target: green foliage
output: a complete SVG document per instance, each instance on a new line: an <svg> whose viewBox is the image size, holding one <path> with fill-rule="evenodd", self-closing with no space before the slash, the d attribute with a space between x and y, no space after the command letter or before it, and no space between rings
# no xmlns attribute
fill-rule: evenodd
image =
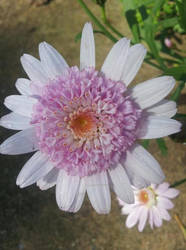
<svg viewBox="0 0 186 250"><path fill-rule="evenodd" d="M158 145L160 149L163 156L166 156L168 151L168 149L165 142L163 138L160 138L156 139Z"/></svg>
<svg viewBox="0 0 186 250"><path fill-rule="evenodd" d="M177 0L176 3L178 8L179 14L179 22L184 31L186 31L186 1L184 0Z"/></svg>

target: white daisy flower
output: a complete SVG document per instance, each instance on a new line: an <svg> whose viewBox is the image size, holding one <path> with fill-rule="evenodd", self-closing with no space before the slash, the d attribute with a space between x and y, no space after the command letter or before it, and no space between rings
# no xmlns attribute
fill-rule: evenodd
<svg viewBox="0 0 186 250"><path fill-rule="evenodd" d="M163 137L180 131L180 122L170 119L176 112L176 103L164 99L174 87L175 81L172 77L166 76L149 80L127 90L127 87L138 71L146 54L145 48L139 44L130 47L130 41L125 38L118 41L112 48L104 62L100 72L95 70L95 48L93 32L91 24L86 23L82 32L80 56L80 67L69 67L63 57L51 46L45 42L39 44L39 52L40 60L26 54L21 57L21 63L30 80L21 78L17 80L16 86L21 95L13 95L6 98L4 104L13 112L1 118L0 125L10 129L22 130L9 138L0 145L0 153L5 154L22 154L37 151L25 165L17 178L17 184L22 188L35 183L43 190L56 185L56 198L58 206L64 211L76 212L80 209L86 192L92 205L98 213L108 213L111 207L110 186L123 201L130 203L134 203L134 196L131 183L137 186L145 186L151 183L161 183L165 177L157 161L141 146L137 143L137 139L146 139Z"/></svg>
<svg viewBox="0 0 186 250"><path fill-rule="evenodd" d="M135 204L127 204L118 198L119 203L122 207L121 212L124 215L128 215L126 221L126 225L129 229L134 226L138 223L138 229L141 233L145 227L147 220L153 230L154 226L158 227L162 226L162 220L169 221L171 218L167 210L172 209L174 205L170 200L178 196L179 192L178 190L173 188L169 188L169 183L165 182L163 184L157 185L152 184L148 187L144 189L138 189L134 188L135 200Z"/></svg>

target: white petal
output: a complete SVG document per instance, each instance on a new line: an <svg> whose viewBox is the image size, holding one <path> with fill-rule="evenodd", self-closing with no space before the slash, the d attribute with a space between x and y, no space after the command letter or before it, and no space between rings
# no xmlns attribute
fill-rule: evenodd
<svg viewBox="0 0 186 250"><path fill-rule="evenodd" d="M139 220L138 228L139 232L142 232L145 226L147 220L148 214L148 208L144 206L141 212Z"/></svg>
<svg viewBox="0 0 186 250"><path fill-rule="evenodd" d="M126 204L126 202L123 206L123 209L122 207L121 211L123 215L131 214L129 213L135 212L135 214L137 210L137 206L138 208L139 206L135 204Z"/></svg>
<svg viewBox="0 0 186 250"><path fill-rule="evenodd" d="M33 128L29 128L29 129L24 130L17 133L5 140L0 146L0 153L2 154L15 155L27 153L35 151L38 149L37 143L37 139L35 135L35 132Z"/></svg>
<svg viewBox="0 0 186 250"><path fill-rule="evenodd" d="M153 225L154 221L153 216L153 211L151 207L149 210L149 222L151 229L153 229Z"/></svg>
<svg viewBox="0 0 186 250"><path fill-rule="evenodd" d="M158 196L157 200L158 198L158 207L165 209L171 209L175 206L174 205L169 199L164 197Z"/></svg>
<svg viewBox="0 0 186 250"><path fill-rule="evenodd" d="M162 225L162 221L161 216L158 209L156 208L158 207L152 207L153 219L154 223L156 227L160 227Z"/></svg>
<svg viewBox="0 0 186 250"><path fill-rule="evenodd" d="M62 56L57 52L57 50L47 43L45 42L43 42L39 44L39 53L41 61L41 63L43 67L47 73L47 76L50 78L54 78L57 76L61 76L63 73L68 67L67 63L66 62Z"/></svg>
<svg viewBox="0 0 186 250"><path fill-rule="evenodd" d="M165 183L162 183L156 187L156 193L161 195L163 193L169 189L170 184L167 182L163 182Z"/></svg>
<svg viewBox="0 0 186 250"><path fill-rule="evenodd" d="M94 67L95 69L95 45L93 31L92 26L90 23L86 23L84 26L82 33L81 41L80 54L80 68L81 70L87 67Z"/></svg>
<svg viewBox="0 0 186 250"><path fill-rule="evenodd" d="M106 77L116 81L118 81L121 79L122 73L126 63L127 63L126 59L127 59L130 42L130 41L125 38L122 38L113 46L106 58L103 65L101 70L106 76Z"/></svg>
<svg viewBox="0 0 186 250"><path fill-rule="evenodd" d="M36 182L41 178L44 176L54 167L52 163L48 159L48 157L39 151L38 151L31 157L23 167L17 178L16 183L18 185L22 188L29 186Z"/></svg>
<svg viewBox="0 0 186 250"><path fill-rule="evenodd" d="M66 171L60 170L57 180L56 191L56 200L58 205L60 209L68 212L74 200L79 186L80 180L81 179L77 176L71 176L66 173Z"/></svg>
<svg viewBox="0 0 186 250"><path fill-rule="evenodd" d="M39 82L44 84L48 82L47 74L44 69L40 61L32 56L27 54L24 54L21 58L21 63L25 71L31 80L35 82Z"/></svg>
<svg viewBox="0 0 186 250"><path fill-rule="evenodd" d="M129 204L134 203L134 194L132 189L131 186L129 179L123 167L120 164L114 169L109 170L109 172L111 179L113 183L113 188L116 194L120 199Z"/></svg>
<svg viewBox="0 0 186 250"><path fill-rule="evenodd" d="M81 207L85 196L86 190L86 188L84 178L83 178L81 179L80 180L80 184L77 191L75 198L69 210L69 212L73 212L74 213L78 211Z"/></svg>
<svg viewBox="0 0 186 250"><path fill-rule="evenodd" d="M151 182L147 180L140 176L135 172L133 170L130 166L131 165L125 165L125 169L129 178L130 181L133 186L139 189L140 189L150 186Z"/></svg>
<svg viewBox="0 0 186 250"><path fill-rule="evenodd" d="M171 217L167 211L166 209L159 209L159 211L161 218L165 220L170 221Z"/></svg>
<svg viewBox="0 0 186 250"><path fill-rule="evenodd" d="M164 178L164 175L158 163L149 152L144 149L141 145L136 144L130 151L128 149L125 164L125 166L132 169L133 173L138 175L145 179L146 180L151 182L152 183L158 184L162 182Z"/></svg>
<svg viewBox="0 0 186 250"><path fill-rule="evenodd" d="M131 92L132 96L142 109L148 108L149 107L157 103L163 99L164 97L168 95L175 85L175 81L173 77L167 76L163 76L161 77L155 78L144 82L137 85L133 88L132 87Z"/></svg>
<svg viewBox="0 0 186 250"><path fill-rule="evenodd" d="M2 126L9 129L19 130L23 130L31 127L30 120L30 118L28 117L22 116L17 114L13 112L12 112L8 114L2 117L1 116L0 122L0 126Z"/></svg>
<svg viewBox="0 0 186 250"><path fill-rule="evenodd" d="M143 208L142 207L138 207L132 211L128 216L126 220L126 227L130 228L134 226L138 221L141 214Z"/></svg>
<svg viewBox="0 0 186 250"><path fill-rule="evenodd" d="M18 91L23 95L32 95L31 89L30 86L31 81L27 79L23 78L18 78L15 84L15 85Z"/></svg>
<svg viewBox="0 0 186 250"><path fill-rule="evenodd" d="M106 172L101 172L85 178L85 182L88 196L93 207L97 212L101 214L105 214L110 212L111 203L110 192L107 174Z"/></svg>
<svg viewBox="0 0 186 250"><path fill-rule="evenodd" d="M160 117L151 115L143 119L143 126L140 126L139 131L138 129L137 134L138 138L143 139L148 139L159 138L163 137L176 133L180 132L181 128L181 123L175 120L168 118L164 117Z"/></svg>
<svg viewBox="0 0 186 250"><path fill-rule="evenodd" d="M157 116L164 116L170 118L174 116L176 114L177 110L176 106L176 102L167 100L163 100L161 101L155 105L154 105L146 110L148 111L146 112L149 112L154 115Z"/></svg>
<svg viewBox="0 0 186 250"><path fill-rule="evenodd" d="M172 199L173 198L174 198L179 195L180 191L179 193L179 190L173 188L169 188L168 190L161 194L161 195Z"/></svg>
<svg viewBox="0 0 186 250"><path fill-rule="evenodd" d="M129 50L126 64L125 65L122 74L121 79L125 84L127 86L131 83L140 68L146 54L146 50L144 46L140 44L135 44L137 45L132 46Z"/></svg>
<svg viewBox="0 0 186 250"><path fill-rule="evenodd" d="M54 186L55 184L56 186L58 174L60 170L54 167L51 171L46 174L48 175L46 175L42 178L37 181L37 186L42 190L46 190Z"/></svg>
<svg viewBox="0 0 186 250"><path fill-rule="evenodd" d="M4 105L9 109L13 111L18 114L29 117L31 117L33 110L33 105L37 103L37 100L34 98L28 96L18 95L12 95L5 98Z"/></svg>

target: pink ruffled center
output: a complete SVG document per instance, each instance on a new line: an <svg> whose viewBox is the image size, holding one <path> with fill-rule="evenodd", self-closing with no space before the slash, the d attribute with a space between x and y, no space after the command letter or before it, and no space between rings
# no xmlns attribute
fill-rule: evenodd
<svg viewBox="0 0 186 250"><path fill-rule="evenodd" d="M81 71L76 67L72 67L66 71L64 75L50 82L38 90L38 102L34 107L32 122L35 127L40 151L48 155L50 159L55 165L58 168L66 170L70 175L87 176L112 168L116 167L125 154L126 150L133 144L136 139L136 130L139 125L142 111L127 93L125 85L119 81L113 81L107 78L92 68L88 68Z"/></svg>

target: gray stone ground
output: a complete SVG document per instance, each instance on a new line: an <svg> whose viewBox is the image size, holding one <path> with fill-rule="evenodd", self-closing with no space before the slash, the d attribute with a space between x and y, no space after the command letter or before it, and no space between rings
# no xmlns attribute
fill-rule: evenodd
<svg viewBox="0 0 186 250"><path fill-rule="evenodd" d="M129 230L124 226L125 219L121 214L114 194L112 198L112 212L108 215L99 215L95 213L87 199L80 211L75 215L61 212L56 205L54 190L42 192L35 185L22 190L15 186L15 179L22 166L31 154L20 156L0 156L0 166L1 170L0 177L0 249L5 250L68 250L72 249L83 250L121 250L125 249L134 250L138 249L149 250L185 250L185 244L183 236L174 219L169 222L164 222L162 227L153 231L147 226L142 234L135 228ZM50 43L62 53L70 65L79 65L79 42L75 44L74 37L81 29L86 21L90 21L76 0L53 0L49 5L41 5L42 1L36 1L32 5L30 0L0 0L0 7L0 117L9 111L3 107L3 100L8 95L16 93L14 84L17 77L25 77L18 58L25 52L38 56L37 45L44 40ZM186 176L186 146L174 142L169 138L165 138L170 152L167 157L162 157L154 141L149 149L160 162L169 182L179 180ZM108 0L108 11L113 23L125 34L130 37L130 33L125 22L121 17L121 7L118 1ZM97 68L101 66L104 58L113 44L101 35L96 35L96 44ZM186 224L186 215L185 211L186 201L186 184L178 187L182 194L175 200L175 207L170 214L178 213ZM139 82L157 76L159 72L144 64L134 82ZM0 128L0 138L1 142L14 132ZM185 93L180 100L180 111L186 112ZM86 1L98 15L99 9L88 0Z"/></svg>

